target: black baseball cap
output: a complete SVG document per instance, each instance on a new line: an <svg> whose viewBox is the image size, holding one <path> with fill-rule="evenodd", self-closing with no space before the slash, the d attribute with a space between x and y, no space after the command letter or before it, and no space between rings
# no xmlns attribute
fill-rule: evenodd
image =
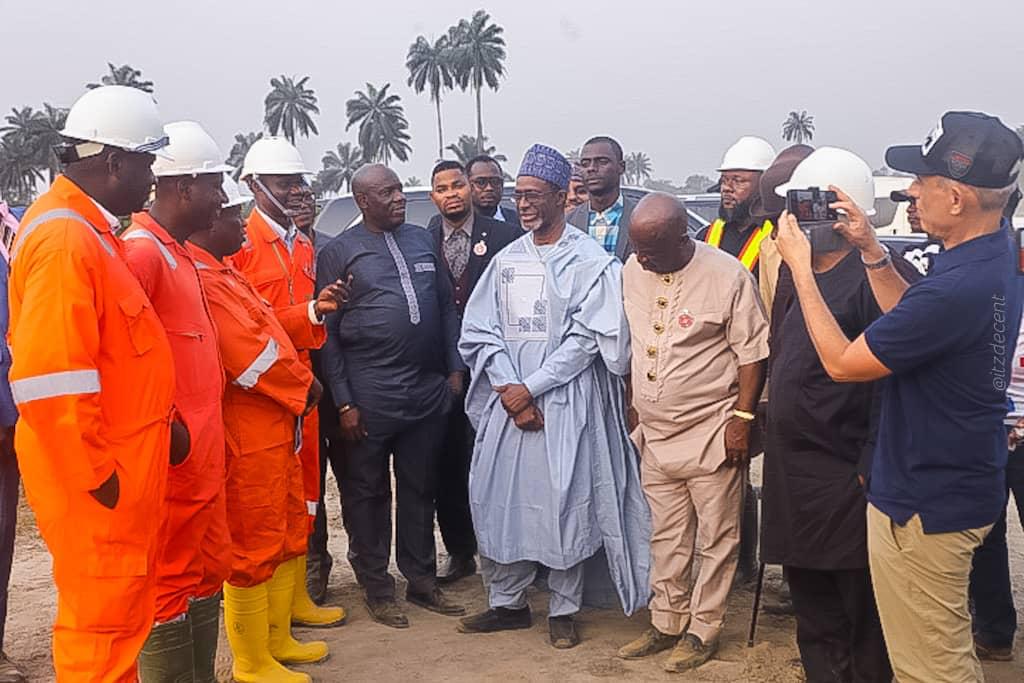
<svg viewBox="0 0 1024 683"><path fill-rule="evenodd" d="M887 165L894 169L920 176L942 176L976 187L995 189L1006 187L1016 182L1024 154L1024 145L1018 135L995 117L978 112L951 111L944 114L939 123L927 137L922 145L902 145L888 148L885 157Z"/></svg>
<svg viewBox="0 0 1024 683"><path fill-rule="evenodd" d="M913 198L905 191L901 190L895 190L890 193L890 200L896 203L907 202L911 202Z"/></svg>

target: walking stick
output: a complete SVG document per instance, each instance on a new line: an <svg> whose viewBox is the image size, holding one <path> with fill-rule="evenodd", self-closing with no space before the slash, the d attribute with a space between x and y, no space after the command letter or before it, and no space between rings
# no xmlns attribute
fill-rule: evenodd
<svg viewBox="0 0 1024 683"><path fill-rule="evenodd" d="M758 574L753 603L750 626L747 644L748 649L754 647L754 641L757 623L757 617L760 605L766 563L761 562L759 566Z"/></svg>

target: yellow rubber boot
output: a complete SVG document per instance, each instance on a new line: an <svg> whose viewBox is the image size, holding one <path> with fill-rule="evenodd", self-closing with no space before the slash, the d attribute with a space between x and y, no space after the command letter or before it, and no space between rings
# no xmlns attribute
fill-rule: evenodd
<svg viewBox="0 0 1024 683"><path fill-rule="evenodd" d="M233 657L233 678L240 683L312 683L308 675L289 670L276 661L269 650L268 591L267 583L250 588L238 588L225 583L223 593L225 630Z"/></svg>
<svg viewBox="0 0 1024 683"><path fill-rule="evenodd" d="M296 642L291 633L291 613L295 584L295 562L289 561L277 567L273 576L267 585L269 608L269 650L272 656L281 663L304 664L322 661L330 655L327 644L322 641L313 641L305 643Z"/></svg>
<svg viewBox="0 0 1024 683"><path fill-rule="evenodd" d="M307 556L303 555L289 561L295 564L295 586L292 605L291 623L296 626L314 628L329 628L343 625L346 619L346 611L340 607L321 607L316 605L309 596L306 587Z"/></svg>

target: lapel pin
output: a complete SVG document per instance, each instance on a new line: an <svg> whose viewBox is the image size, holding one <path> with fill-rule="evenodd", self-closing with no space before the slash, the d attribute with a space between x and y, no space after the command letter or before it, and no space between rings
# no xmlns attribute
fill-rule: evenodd
<svg viewBox="0 0 1024 683"><path fill-rule="evenodd" d="M485 242L481 240L474 246L473 251L474 255L482 257L487 253L487 246Z"/></svg>

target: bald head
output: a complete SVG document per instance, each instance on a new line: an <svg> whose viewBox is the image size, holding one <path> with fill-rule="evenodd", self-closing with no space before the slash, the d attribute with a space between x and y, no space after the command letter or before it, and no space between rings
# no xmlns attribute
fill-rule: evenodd
<svg viewBox="0 0 1024 683"><path fill-rule="evenodd" d="M359 168L351 179L352 192L356 203L363 215L364 225L373 232L387 232L395 229L405 222L406 201L402 189L402 185L396 173L382 164L372 164Z"/></svg>
<svg viewBox="0 0 1024 683"><path fill-rule="evenodd" d="M688 231L688 215L684 203L674 196L663 193L652 193L642 199L631 214L629 230L630 239L636 250L637 259L641 266L647 270L658 273L670 273L681 269L693 254Z"/></svg>

